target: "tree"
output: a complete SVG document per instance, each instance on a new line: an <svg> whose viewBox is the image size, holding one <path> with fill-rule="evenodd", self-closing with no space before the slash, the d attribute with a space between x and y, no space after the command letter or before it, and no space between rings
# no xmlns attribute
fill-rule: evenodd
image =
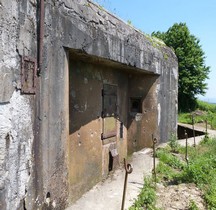
<svg viewBox="0 0 216 210"><path fill-rule="evenodd" d="M167 46L173 48L178 59L179 69L179 78L178 85L179 91L178 97L179 111L184 111L193 110L196 106L196 96L199 94L204 95L207 88L205 81L208 77L209 71L209 67L205 65L205 56L200 44L199 45L200 40L191 34L186 24L187 23L178 23L180 24L175 23L172 27L169 28L167 32L153 32L152 35L163 40Z"/></svg>

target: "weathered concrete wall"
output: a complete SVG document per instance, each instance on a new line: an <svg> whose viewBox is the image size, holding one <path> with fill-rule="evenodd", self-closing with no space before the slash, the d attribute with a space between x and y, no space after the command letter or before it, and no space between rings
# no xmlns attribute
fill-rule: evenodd
<svg viewBox="0 0 216 210"><path fill-rule="evenodd" d="M34 102L34 96L26 96L20 94L20 56L24 55L36 57L36 1L14 1L0 0L0 56L1 57L0 62L0 209L6 210L24 208L25 203L24 199L27 193L29 186L29 181L32 175L33 160L32 147L34 137L33 136L33 117L34 115L32 105Z"/></svg>
<svg viewBox="0 0 216 210"><path fill-rule="evenodd" d="M178 105L178 68L176 63L174 62L169 50L168 49L164 49L163 54L164 52L164 58L162 66L163 66L163 70L160 75L156 91L158 99L158 110L159 114L158 118L159 136L160 142L166 142L170 139L172 135L176 135L177 131L177 127Z"/></svg>
<svg viewBox="0 0 216 210"><path fill-rule="evenodd" d="M29 99L25 97L21 96L19 92L14 92L8 104L2 105L0 107L0 117L1 115L0 126L1 130L0 135L1 167L0 173L1 195L1 209L10 209L17 208L22 205L21 201L23 200L26 194L26 190L28 189L28 182L31 174L32 162L32 149L33 135L31 114L32 112Z"/></svg>
<svg viewBox="0 0 216 210"><path fill-rule="evenodd" d="M177 95L177 61L173 52L161 43L145 36L141 33L87 0L78 1L74 0L45 0L45 28L43 62L41 74L38 80L36 95L29 96L20 94L20 56L29 56L37 59L37 20L38 14L37 7L38 1L34 0L9 1L0 0L0 29L1 43L0 78L1 82L0 97L0 175L0 197L1 209L17 209L21 208L32 209L63 209L73 197L70 193L70 177L73 172L70 161L73 154L70 149L73 145L70 138L69 119L69 49L73 49L87 54L94 59L94 64L112 65L113 71L118 72L121 68L128 72L138 71L142 74L140 84L146 81L143 73L152 74L152 78L159 77L154 81L147 83L152 85L147 93L143 92L142 97L143 112L148 107L147 114L143 113L141 132L144 127L157 122L157 126L154 124L158 138L165 142L171 133L176 131ZM117 146L122 157L125 155L125 146L121 146L121 141L117 141ZM137 149L148 145L148 134L144 143L140 141ZM122 103L128 102L127 94L121 93ZM152 120L148 123L144 120L144 116L150 119L150 112L154 112ZM120 115L125 123L129 118L124 114L125 110ZM97 162L98 169L102 169L107 163ZM155 103L152 108L149 103L148 97ZM135 75L130 85L136 84ZM121 80L118 85L123 88L124 84ZM108 154L101 149L102 156ZM92 123L98 123L95 118Z"/></svg>

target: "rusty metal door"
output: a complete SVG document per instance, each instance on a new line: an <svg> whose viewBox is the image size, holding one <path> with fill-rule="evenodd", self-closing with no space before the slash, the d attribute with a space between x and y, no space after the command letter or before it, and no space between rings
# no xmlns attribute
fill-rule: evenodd
<svg viewBox="0 0 216 210"><path fill-rule="evenodd" d="M102 109L103 127L103 132L101 136L102 140L109 139L109 140L114 141L116 140L117 130L117 124L116 120L117 114L117 87L116 85L104 84L103 86L102 95L103 105Z"/></svg>

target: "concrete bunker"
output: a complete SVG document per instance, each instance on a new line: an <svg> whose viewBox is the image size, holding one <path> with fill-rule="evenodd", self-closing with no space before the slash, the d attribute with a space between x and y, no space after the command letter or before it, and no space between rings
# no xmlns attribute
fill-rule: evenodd
<svg viewBox="0 0 216 210"><path fill-rule="evenodd" d="M2 209L21 209L21 207L28 209L45 209L48 204L50 209L63 209L102 179L106 177L109 171L115 170L125 157L133 152L152 145L152 134L161 142L166 142L172 134L177 134L177 122L178 64L174 52L160 41L144 34L120 20L97 5L88 0L30 1L2 0L0 18L4 41L1 43L3 58L0 62L2 74L0 78L3 85L0 101L0 114L4 129L0 130L0 149L2 153L0 173L4 175L0 179L0 201ZM35 84L32 89L33 93L22 94L21 67L21 60L28 62L31 57L35 68L40 65L40 74L34 75L34 81L29 80L29 84ZM39 10L44 12L44 25L40 25L44 30L43 53L38 54L39 39L38 28ZM40 8L39 2L44 2L44 10Z"/></svg>

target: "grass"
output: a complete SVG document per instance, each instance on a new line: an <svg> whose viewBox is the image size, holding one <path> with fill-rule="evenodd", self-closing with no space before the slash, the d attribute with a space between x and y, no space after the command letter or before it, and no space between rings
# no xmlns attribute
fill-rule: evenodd
<svg viewBox="0 0 216 210"><path fill-rule="evenodd" d="M216 151L216 139L209 138L202 141L201 144L194 147L188 147L189 163L187 164L184 158L185 156L185 148L181 146L176 142L172 139L169 143L165 148L161 148L157 150L157 157L160 161L156 169L157 178L157 182L162 183L166 186L170 184L191 183L195 183L197 187L199 187L203 193L203 197L205 201L208 210L216 210ZM156 210L155 204L156 202L155 184L152 178L146 178L144 182L145 183L141 192L137 199L135 201L133 205L129 210L134 210L149 209ZM188 209L192 210L196 210L198 209L195 202L191 199Z"/></svg>
<svg viewBox="0 0 216 210"><path fill-rule="evenodd" d="M210 125L212 129L216 129L216 104L211 104L206 102L200 101L198 99L197 104L197 109L194 113L193 111L194 119L195 123L201 123L206 121L204 120L207 120L209 125ZM191 124L192 124L192 113L186 112L188 113L179 113L178 117L178 121L182 123ZM199 114L196 113L198 112Z"/></svg>
<svg viewBox="0 0 216 210"><path fill-rule="evenodd" d="M187 165L184 159L179 158L178 163L173 164L176 160L176 156L170 154L169 149L165 148L158 151L158 157L160 160L157 170L158 181L164 183L164 184L173 183L177 184L182 183L195 183L203 192L205 201L209 209L213 210L216 209L216 175L215 177L216 171L216 139L209 139L204 141L199 145L195 148L193 147L188 147L189 157L189 165ZM184 157L184 149L179 146L178 153L180 157ZM193 206L192 203L190 209L196 209L194 204Z"/></svg>
<svg viewBox="0 0 216 210"><path fill-rule="evenodd" d="M133 205L133 206L130 207L129 210L143 210L145 208L151 210L156 210L155 206L156 198L155 186L151 177L146 177L144 180L144 186L141 191L138 197L135 201Z"/></svg>
<svg viewBox="0 0 216 210"><path fill-rule="evenodd" d="M189 210L199 210L196 204L193 200L191 200L189 206Z"/></svg>
<svg viewBox="0 0 216 210"><path fill-rule="evenodd" d="M181 169L185 166L184 165L180 159L172 154L173 153L167 153L166 151L162 150L158 150L156 156L157 157L159 158L161 162L175 169Z"/></svg>
<svg viewBox="0 0 216 210"><path fill-rule="evenodd" d="M216 113L216 104L213 104L206 102L198 100L197 101L197 108L204 111L209 111L215 113Z"/></svg>

